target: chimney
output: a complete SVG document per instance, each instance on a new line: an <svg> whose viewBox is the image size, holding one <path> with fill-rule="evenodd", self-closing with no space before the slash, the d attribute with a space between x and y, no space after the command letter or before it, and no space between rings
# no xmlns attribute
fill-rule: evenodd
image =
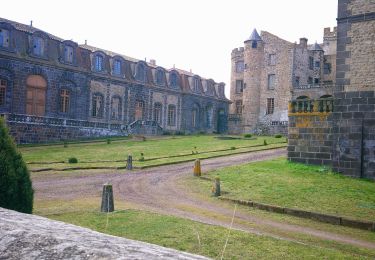
<svg viewBox="0 0 375 260"><path fill-rule="evenodd" d="M33 27L33 21L31 19L30 23L30 27Z"/></svg>
<svg viewBox="0 0 375 260"><path fill-rule="evenodd" d="M87 40L85 40L85 45L87 45Z"/></svg>
<svg viewBox="0 0 375 260"><path fill-rule="evenodd" d="M150 59L150 64L154 66L156 66L156 60L154 59Z"/></svg>
<svg viewBox="0 0 375 260"><path fill-rule="evenodd" d="M308 39L306 38L300 38L300 43L298 44L302 47L307 48L307 43Z"/></svg>

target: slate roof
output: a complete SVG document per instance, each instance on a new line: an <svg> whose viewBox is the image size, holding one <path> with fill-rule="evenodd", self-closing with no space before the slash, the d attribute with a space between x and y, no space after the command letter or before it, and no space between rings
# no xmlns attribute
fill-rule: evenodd
<svg viewBox="0 0 375 260"><path fill-rule="evenodd" d="M37 31L40 31L48 35L51 39L56 40L61 42L65 40L49 33L32 26L23 24L3 18L0 17L0 22L3 22L11 24L14 28L20 31L31 33L33 33Z"/></svg>
<svg viewBox="0 0 375 260"><path fill-rule="evenodd" d="M256 29L254 29L252 33L248 39L245 41L262 41L261 37L259 35Z"/></svg>
<svg viewBox="0 0 375 260"><path fill-rule="evenodd" d="M315 41L315 45L314 43L310 48L311 51L323 51L323 50L320 45L316 42Z"/></svg>

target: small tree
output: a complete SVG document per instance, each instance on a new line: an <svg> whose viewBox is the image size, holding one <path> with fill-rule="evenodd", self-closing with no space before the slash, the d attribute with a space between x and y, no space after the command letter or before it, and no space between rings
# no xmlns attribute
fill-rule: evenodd
<svg viewBox="0 0 375 260"><path fill-rule="evenodd" d="M33 192L32 185L27 167L21 155L17 150L12 138L10 136L3 120L0 117L0 207L14 210L25 213L32 213L33 205Z"/></svg>

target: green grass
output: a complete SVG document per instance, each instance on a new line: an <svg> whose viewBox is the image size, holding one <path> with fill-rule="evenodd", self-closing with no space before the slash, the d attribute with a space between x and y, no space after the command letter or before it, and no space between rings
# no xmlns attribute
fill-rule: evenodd
<svg viewBox="0 0 375 260"><path fill-rule="evenodd" d="M56 168L58 169L73 166L68 164L52 163L58 161L66 161L71 157L75 157L79 160L73 167L98 166L111 166L120 167L125 165L125 161L128 154L133 155L133 159L138 160L141 158L141 153L144 153L144 162L134 161L133 166L147 166L180 161L191 160L197 158L208 158L212 156L231 154L246 151L277 147L286 147L285 138L279 139L272 137L261 137L251 140L240 139L224 140L220 140L211 135L209 136L188 136L163 139L157 139L142 141L127 140L112 142L111 144L103 143L91 143L71 144L64 148L63 145L32 147L21 147L20 150L26 162L44 162L40 164L30 164L29 169L50 168ZM148 159L162 157L175 156L177 155L184 155L180 157L164 158L149 161ZM99 162L107 160L110 161L123 160L122 162ZM263 147L263 140L267 140L268 145ZM228 149L225 151L214 151ZM197 151L198 154L191 153ZM249 148L248 146L255 146ZM237 149L230 149L233 147Z"/></svg>
<svg viewBox="0 0 375 260"><path fill-rule="evenodd" d="M229 230L225 228L200 223L175 217L134 210L127 210L110 213L107 230L106 227L106 214L95 212L78 212L49 215L50 218L67 222L109 234L152 243L214 258L219 259ZM224 255L224 259L267 259L274 258L279 259L283 258L292 259L349 259L358 258L367 259L363 255L361 256L347 250L333 249L302 244L294 242L232 230L229 236L228 244Z"/></svg>
<svg viewBox="0 0 375 260"><path fill-rule="evenodd" d="M301 164L289 162L282 158L273 160L253 163L244 165L230 167L211 172L208 175L212 177L216 176L220 176L222 188L224 192L223 196L236 199L248 200L290 208L294 208L330 214L343 216L355 219L375 221L375 184L373 181L349 178L342 175L333 173L322 167L316 166L309 166ZM195 180L195 184L201 187L201 190L208 193L211 183Z"/></svg>

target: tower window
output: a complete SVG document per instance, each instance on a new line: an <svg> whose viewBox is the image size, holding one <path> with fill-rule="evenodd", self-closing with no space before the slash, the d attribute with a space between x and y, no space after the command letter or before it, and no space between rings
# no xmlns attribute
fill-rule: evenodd
<svg viewBox="0 0 375 260"><path fill-rule="evenodd" d="M257 41L252 41L252 48L257 48Z"/></svg>
<svg viewBox="0 0 375 260"><path fill-rule="evenodd" d="M309 57L309 69L312 70L313 69L314 61L313 57Z"/></svg>
<svg viewBox="0 0 375 260"><path fill-rule="evenodd" d="M315 61L315 66L316 68L320 68L320 61Z"/></svg>
<svg viewBox="0 0 375 260"><path fill-rule="evenodd" d="M331 63L324 63L324 74L330 74L331 72Z"/></svg>
<svg viewBox="0 0 375 260"><path fill-rule="evenodd" d="M238 61L238 63L237 61L235 65L236 67L236 72L239 73L240 73L244 71L244 62L242 61Z"/></svg>
<svg viewBox="0 0 375 260"><path fill-rule="evenodd" d="M276 65L276 54L269 54L269 65Z"/></svg>
<svg viewBox="0 0 375 260"><path fill-rule="evenodd" d="M266 114L273 114L274 112L274 98L267 98L267 107Z"/></svg>
<svg viewBox="0 0 375 260"><path fill-rule="evenodd" d="M300 78L301 77L297 76L295 78L295 87L299 87L300 85Z"/></svg>
<svg viewBox="0 0 375 260"><path fill-rule="evenodd" d="M235 104L235 113L238 114L242 114L242 100L237 100Z"/></svg>
<svg viewBox="0 0 375 260"><path fill-rule="evenodd" d="M319 82L319 78L314 78L314 84L319 84L320 80Z"/></svg>
<svg viewBox="0 0 375 260"><path fill-rule="evenodd" d="M244 93L243 92L243 80L236 80L236 94Z"/></svg>
<svg viewBox="0 0 375 260"><path fill-rule="evenodd" d="M275 87L275 74L269 74L268 77L268 88L269 90L273 90Z"/></svg>

